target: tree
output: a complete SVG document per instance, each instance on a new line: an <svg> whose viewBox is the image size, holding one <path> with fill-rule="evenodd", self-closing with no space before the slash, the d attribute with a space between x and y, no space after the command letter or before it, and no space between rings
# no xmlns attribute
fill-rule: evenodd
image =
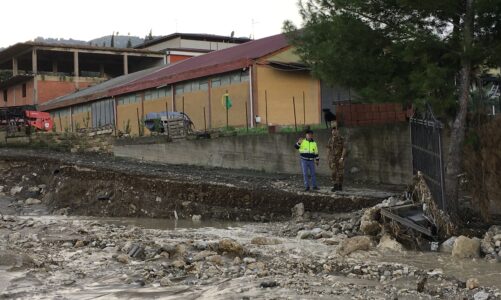
<svg viewBox="0 0 501 300"><path fill-rule="evenodd" d="M114 31L111 36L110 44L110 48L111 46L113 49L114 45L114 41L115 33Z"/></svg>
<svg viewBox="0 0 501 300"><path fill-rule="evenodd" d="M128 34L128 40L126 46L126 48L132 48L132 42L130 36L130 31Z"/></svg>
<svg viewBox="0 0 501 300"><path fill-rule="evenodd" d="M327 82L342 84L355 89L362 99L373 101L403 101L411 99L417 104L429 102L440 116L453 120L446 169L446 194L451 203L449 213L458 218L458 184L457 177L460 173L469 93L473 77L487 67L500 67L501 61L501 0L460 0L424 1L404 0L307 0L300 3L300 12L304 22L303 28L299 30L290 22L284 23L284 30L304 61L310 64L315 75Z"/></svg>
<svg viewBox="0 0 501 300"><path fill-rule="evenodd" d="M145 39L146 41L153 40L154 36L153 38L152 31L152 30L151 28L148 34Z"/></svg>

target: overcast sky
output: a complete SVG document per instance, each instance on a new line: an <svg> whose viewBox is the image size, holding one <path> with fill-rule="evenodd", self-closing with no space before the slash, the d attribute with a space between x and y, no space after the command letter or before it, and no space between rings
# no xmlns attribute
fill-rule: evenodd
<svg viewBox="0 0 501 300"><path fill-rule="evenodd" d="M283 21L287 19L292 20L295 24L300 25L301 19L298 13L297 0L134 0L85 0L81 1L63 0L48 0L44 1L36 0L6 0L2 3L2 13L0 19L0 47L4 47L20 42L31 40L39 36L57 38L70 38L82 40L88 40L107 35L117 31L122 35L130 35L143 37L152 29L153 35L166 35L174 32L193 33L205 33L223 35L229 35L234 30L237 37L243 36L248 37L253 34L258 38L280 33Z"/></svg>

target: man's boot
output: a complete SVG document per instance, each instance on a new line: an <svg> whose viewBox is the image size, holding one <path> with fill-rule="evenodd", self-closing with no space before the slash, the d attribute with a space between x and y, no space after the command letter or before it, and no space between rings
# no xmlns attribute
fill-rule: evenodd
<svg viewBox="0 0 501 300"><path fill-rule="evenodd" d="M331 191L334 192L339 190L339 185L338 184L334 184L333 189L332 187Z"/></svg>

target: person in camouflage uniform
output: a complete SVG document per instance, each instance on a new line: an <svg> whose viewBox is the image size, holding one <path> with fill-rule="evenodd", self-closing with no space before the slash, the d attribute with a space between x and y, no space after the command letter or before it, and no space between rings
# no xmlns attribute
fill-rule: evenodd
<svg viewBox="0 0 501 300"><path fill-rule="evenodd" d="M328 142L328 158L329 166L332 171L332 176L331 176L334 186L331 191L338 191L342 190L344 170L344 160L346 155L346 151L345 142L339 131L336 123L334 123L333 127L331 132L332 134Z"/></svg>

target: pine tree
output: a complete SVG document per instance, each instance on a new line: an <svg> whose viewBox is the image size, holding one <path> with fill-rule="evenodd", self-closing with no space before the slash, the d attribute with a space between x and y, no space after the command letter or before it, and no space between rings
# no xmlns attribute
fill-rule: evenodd
<svg viewBox="0 0 501 300"><path fill-rule="evenodd" d="M130 37L129 36L127 43L126 48L132 48L132 42Z"/></svg>
<svg viewBox="0 0 501 300"><path fill-rule="evenodd" d="M481 69L501 66L501 0L462 0L425 1L405 0L400 1L386 0L307 0L299 6L305 27L299 30L290 22L284 23L284 29L302 59L311 66L314 74L326 82L352 87L362 99L374 101L400 101L411 99L418 105L428 101L442 117L453 120L446 166L446 196L451 203L449 212L458 219L458 176L461 172L462 148L465 137L465 125L472 78Z"/></svg>
<svg viewBox="0 0 501 300"><path fill-rule="evenodd" d="M114 41L115 33L113 32L111 36L110 44L110 48L111 46L113 49L114 45Z"/></svg>

